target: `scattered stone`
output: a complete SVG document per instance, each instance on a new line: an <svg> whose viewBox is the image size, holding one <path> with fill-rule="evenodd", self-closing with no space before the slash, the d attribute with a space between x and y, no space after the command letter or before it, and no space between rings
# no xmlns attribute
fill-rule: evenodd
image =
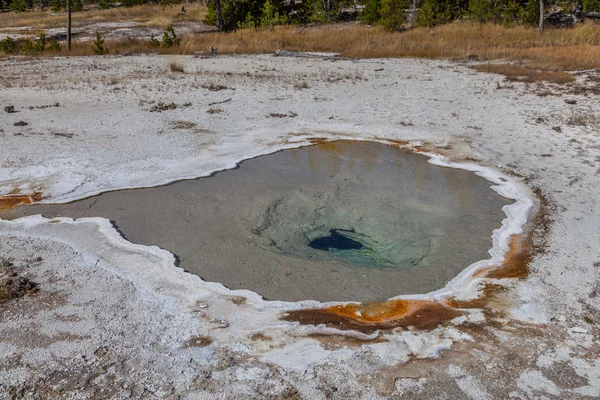
<svg viewBox="0 0 600 400"><path fill-rule="evenodd" d="M560 133L561 131L562 133L562 130L560 126L554 126L556 127L552 127L552 131L553 130Z"/></svg>
<svg viewBox="0 0 600 400"><path fill-rule="evenodd" d="M577 101L573 99L565 99L565 101L564 99L565 103L573 105L578 103L577 102Z"/></svg>
<svg viewBox="0 0 600 400"><path fill-rule="evenodd" d="M15 110L14 106L6 106L5 108L4 106L4 111L8 113L14 113L15 111Z"/></svg>
<svg viewBox="0 0 600 400"><path fill-rule="evenodd" d="M200 302L197 302L196 306L201 309L205 309L209 307L208 304Z"/></svg>
<svg viewBox="0 0 600 400"><path fill-rule="evenodd" d="M571 330L573 333L577 333L584 334L588 333L588 330L584 328L580 327L575 327L571 328Z"/></svg>
<svg viewBox="0 0 600 400"><path fill-rule="evenodd" d="M212 91L218 91L230 89L227 86L215 84L206 84L201 86L203 88Z"/></svg>
<svg viewBox="0 0 600 400"><path fill-rule="evenodd" d="M197 125L196 123L188 121L175 121L171 123L171 125L172 129L187 130L195 128Z"/></svg>
<svg viewBox="0 0 600 400"><path fill-rule="evenodd" d="M206 113L211 114L216 114L224 112L225 111L219 108L212 108L206 111L208 112Z"/></svg>
<svg viewBox="0 0 600 400"><path fill-rule="evenodd" d="M15 123L14 122L14 126L23 127L23 126L27 126L28 124L28 123L23 121L19 121Z"/></svg>
<svg viewBox="0 0 600 400"><path fill-rule="evenodd" d="M29 110L40 109L44 109L52 107L60 107L60 105L58 102L51 105L34 106L29 106L28 108Z"/></svg>
<svg viewBox="0 0 600 400"><path fill-rule="evenodd" d="M217 328L225 328L229 327L229 323L226 321L224 320L214 319L210 321L210 323L217 324Z"/></svg>
<svg viewBox="0 0 600 400"><path fill-rule="evenodd" d="M268 117L273 118L293 118L297 116L298 116L298 114L291 112L289 114L275 113L270 113L268 116Z"/></svg>
<svg viewBox="0 0 600 400"><path fill-rule="evenodd" d="M56 137L60 137L69 138L69 139L73 138L74 134L73 133L69 133L53 132L52 135Z"/></svg>
<svg viewBox="0 0 600 400"><path fill-rule="evenodd" d="M159 112L176 109L177 107L178 106L174 103L166 104L165 103L159 102L158 104L151 107L149 111L152 112Z"/></svg>
<svg viewBox="0 0 600 400"><path fill-rule="evenodd" d="M38 284L25 277L21 276L15 271L12 269L13 265L10 261L2 261L0 264L0 303L10 300L22 297L28 294L32 294L38 291Z"/></svg>

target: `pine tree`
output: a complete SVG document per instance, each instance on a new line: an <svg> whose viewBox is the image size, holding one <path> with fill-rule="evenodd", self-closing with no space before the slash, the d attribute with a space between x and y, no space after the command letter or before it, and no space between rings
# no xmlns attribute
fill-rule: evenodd
<svg viewBox="0 0 600 400"><path fill-rule="evenodd" d="M95 54L100 55L105 54L106 50L103 45L104 44L104 40L98 31L96 31L96 35L95 39L93 43L93 50Z"/></svg>

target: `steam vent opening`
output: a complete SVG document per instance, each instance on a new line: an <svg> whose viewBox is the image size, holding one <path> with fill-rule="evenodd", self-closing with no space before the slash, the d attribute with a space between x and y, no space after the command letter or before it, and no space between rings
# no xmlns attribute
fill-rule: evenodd
<svg viewBox="0 0 600 400"><path fill-rule="evenodd" d="M213 177L182 181L159 187L110 192L68 204L20 206L1 215L5 219L38 214L48 217L104 217L112 220L125 237L133 243L159 246L177 255L182 268L208 281L219 282L232 289L249 289L270 300L381 301L398 295L424 293L439 289L469 265L478 260L489 258L488 250L492 247L491 235L505 217L501 207L511 202L492 191L489 182L468 171L435 166L427 162L427 157L380 143L339 141L279 152L242 162L239 168L216 173Z"/></svg>

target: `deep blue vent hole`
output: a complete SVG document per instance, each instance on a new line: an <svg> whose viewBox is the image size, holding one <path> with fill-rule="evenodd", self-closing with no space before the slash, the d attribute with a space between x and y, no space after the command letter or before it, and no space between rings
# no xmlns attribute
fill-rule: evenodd
<svg viewBox="0 0 600 400"><path fill-rule="evenodd" d="M356 250L364 248L363 244L346 236L343 234L344 230L338 229L332 229L329 236L321 237L315 239L310 242L309 245L311 248L319 250L329 251L333 249L338 250ZM352 231L345 231L348 232L354 232Z"/></svg>

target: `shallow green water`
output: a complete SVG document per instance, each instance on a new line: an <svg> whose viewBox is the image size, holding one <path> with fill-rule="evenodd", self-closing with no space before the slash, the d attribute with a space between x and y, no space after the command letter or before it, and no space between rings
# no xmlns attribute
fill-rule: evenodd
<svg viewBox="0 0 600 400"><path fill-rule="evenodd" d="M42 213L47 216L102 216L112 220L128 240L137 243L159 246L175 253L180 259L181 266L207 280L220 282L233 289L250 289L272 300L381 300L400 294L422 293L438 289L473 262L488 257L492 231L500 226L504 215L500 208L510 202L491 191L489 182L466 171L439 167L429 164L426 157L378 143L342 141L275 153L244 162L237 169L217 173L214 177L183 181L160 187L112 192L64 205L29 206L14 210L2 218ZM343 235L342 244L331 247L326 243L333 231ZM325 240L319 248L309 246L314 240ZM361 244L347 249L336 248L352 242Z"/></svg>

